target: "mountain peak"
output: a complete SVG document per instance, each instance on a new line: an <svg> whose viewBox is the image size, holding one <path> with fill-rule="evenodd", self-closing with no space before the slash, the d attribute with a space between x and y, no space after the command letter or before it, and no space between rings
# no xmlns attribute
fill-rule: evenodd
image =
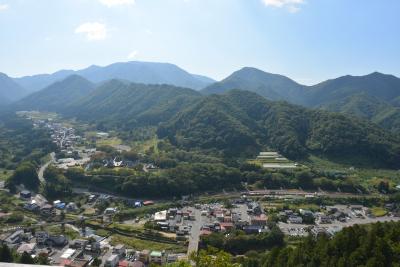
<svg viewBox="0 0 400 267"><path fill-rule="evenodd" d="M302 103L301 95L305 87L283 75L268 73L253 67L245 67L235 72L220 82L213 84L202 90L203 93L208 94L220 94L232 89L238 89L252 91L271 100L287 100L296 103Z"/></svg>

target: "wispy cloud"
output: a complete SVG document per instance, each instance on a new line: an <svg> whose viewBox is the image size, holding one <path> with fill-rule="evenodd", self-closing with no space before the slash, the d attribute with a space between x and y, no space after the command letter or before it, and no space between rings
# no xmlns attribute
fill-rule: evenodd
<svg viewBox="0 0 400 267"><path fill-rule="evenodd" d="M75 33L80 34L85 34L88 41L97 41L106 39L107 35L107 30L106 25L98 22L88 22L82 24L76 28Z"/></svg>
<svg viewBox="0 0 400 267"><path fill-rule="evenodd" d="M290 12L291 13L296 13L301 10L301 6L305 4L306 3L305 0L260 0L267 6L269 6L277 8L284 8Z"/></svg>
<svg viewBox="0 0 400 267"><path fill-rule="evenodd" d="M4 11L8 9L9 9L9 5L7 4L0 4L0 11Z"/></svg>
<svg viewBox="0 0 400 267"><path fill-rule="evenodd" d="M135 4L135 0L99 0L101 4L102 4L108 7L111 7L125 5L131 5Z"/></svg>
<svg viewBox="0 0 400 267"><path fill-rule="evenodd" d="M133 51L129 54L127 58L129 59L133 59L136 58L137 54L138 56L138 51L134 50L136 51Z"/></svg>

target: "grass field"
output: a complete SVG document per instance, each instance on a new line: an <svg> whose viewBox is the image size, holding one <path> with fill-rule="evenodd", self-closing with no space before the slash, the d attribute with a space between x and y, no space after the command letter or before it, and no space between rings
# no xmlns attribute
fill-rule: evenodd
<svg viewBox="0 0 400 267"><path fill-rule="evenodd" d="M374 207L370 209L372 210L371 211L374 216L379 217L385 216L387 214L387 210L381 207Z"/></svg>
<svg viewBox="0 0 400 267"><path fill-rule="evenodd" d="M158 148L157 143L158 145L158 141L157 137L154 137L154 138L144 141L137 141L133 143L133 149L138 152L144 153L150 149L152 147L154 147L154 153L157 154L158 154Z"/></svg>
<svg viewBox="0 0 400 267"><path fill-rule="evenodd" d="M57 225L49 227L48 226L47 231L51 234L56 235L60 235L62 234L69 238L71 240L72 240L76 239L80 237L79 233L71 228L72 227L66 226L65 225L65 230L63 234L62 231L62 230L60 225Z"/></svg>
<svg viewBox="0 0 400 267"><path fill-rule="evenodd" d="M96 141L96 145L99 146L113 146L120 145L122 144L122 140L116 137L112 137L108 138L99 139Z"/></svg>
<svg viewBox="0 0 400 267"><path fill-rule="evenodd" d="M361 184L366 187L373 186L376 179L386 179L390 180L394 184L400 184L400 170L380 169L375 169L364 167L360 168L354 167L348 164L342 164L330 161L329 160L314 156L310 156L310 157L306 164L315 169L323 171L334 171L343 172L353 176Z"/></svg>
<svg viewBox="0 0 400 267"><path fill-rule="evenodd" d="M123 244L130 248L132 248L138 250L143 250L145 249L161 251L165 250L167 251L180 252L184 253L188 249L184 246L173 244L168 244L155 242L151 241L143 240L132 237L127 237L119 235L113 235L111 240L111 244L114 245L119 244Z"/></svg>

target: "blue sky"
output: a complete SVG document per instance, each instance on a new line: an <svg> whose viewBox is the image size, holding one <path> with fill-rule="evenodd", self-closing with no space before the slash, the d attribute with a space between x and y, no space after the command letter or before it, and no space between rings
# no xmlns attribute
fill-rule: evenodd
<svg viewBox="0 0 400 267"><path fill-rule="evenodd" d="M361 75L376 71L400 76L400 1L396 0L118 0L0 0L0 72L15 76L54 72L60 69L79 69L93 64L102 65L123 61L136 60L174 63L191 72L206 75L216 79L221 79L243 66L253 66L269 72L284 74L302 83L309 84L347 74Z"/></svg>

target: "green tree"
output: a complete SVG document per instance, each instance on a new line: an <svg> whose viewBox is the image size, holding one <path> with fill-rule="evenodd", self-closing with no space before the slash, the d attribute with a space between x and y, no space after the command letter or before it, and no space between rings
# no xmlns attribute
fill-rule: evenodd
<svg viewBox="0 0 400 267"><path fill-rule="evenodd" d="M17 168L13 174L8 180L9 186L13 186L21 184L23 184L29 189L33 190L37 190L40 184L40 182L37 174L35 165L33 163L29 162L22 162Z"/></svg>
<svg viewBox="0 0 400 267"><path fill-rule="evenodd" d="M96 257L91 264L91 266L96 266L97 267L101 265L102 261L102 260Z"/></svg>
<svg viewBox="0 0 400 267"><path fill-rule="evenodd" d="M0 262L13 262L13 256L11 251L7 245L3 244L0 249Z"/></svg>
<svg viewBox="0 0 400 267"><path fill-rule="evenodd" d="M31 254L30 256L27 252L23 252L23 253L20 258L19 261L19 263L28 264L34 264L34 260L32 259Z"/></svg>

